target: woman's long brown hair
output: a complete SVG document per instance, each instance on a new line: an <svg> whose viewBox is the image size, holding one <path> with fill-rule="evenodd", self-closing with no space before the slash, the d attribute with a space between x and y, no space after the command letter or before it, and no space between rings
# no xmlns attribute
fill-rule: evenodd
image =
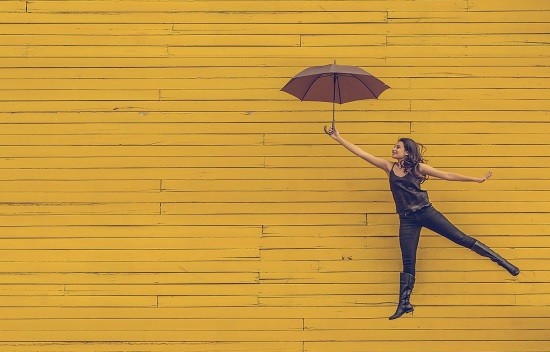
<svg viewBox="0 0 550 352"><path fill-rule="evenodd" d="M423 144L415 142L415 141L409 138L400 138L399 141L403 143L405 151L408 153L403 160L400 161L400 165L403 169L406 174L411 174L416 177L421 178L423 182L428 179L428 176L421 173L419 167L419 163L427 163L423 156L426 149Z"/></svg>

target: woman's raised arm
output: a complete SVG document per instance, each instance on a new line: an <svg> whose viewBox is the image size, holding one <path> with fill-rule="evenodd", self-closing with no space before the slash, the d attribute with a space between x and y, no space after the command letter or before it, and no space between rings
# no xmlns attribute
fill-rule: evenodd
<svg viewBox="0 0 550 352"><path fill-rule="evenodd" d="M384 170L388 175L392 167L393 163L388 160L374 156L371 154L366 152L359 147L341 137L338 132L336 128L331 128L328 132L331 138L332 138L354 154L368 162L374 166Z"/></svg>

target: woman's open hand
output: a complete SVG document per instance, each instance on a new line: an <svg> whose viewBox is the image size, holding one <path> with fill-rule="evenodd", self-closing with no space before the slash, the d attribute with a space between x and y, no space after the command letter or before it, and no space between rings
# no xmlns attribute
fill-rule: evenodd
<svg viewBox="0 0 550 352"><path fill-rule="evenodd" d="M494 172L490 171L481 178L479 178L477 182L482 183L486 181L488 179L494 174L492 173Z"/></svg>

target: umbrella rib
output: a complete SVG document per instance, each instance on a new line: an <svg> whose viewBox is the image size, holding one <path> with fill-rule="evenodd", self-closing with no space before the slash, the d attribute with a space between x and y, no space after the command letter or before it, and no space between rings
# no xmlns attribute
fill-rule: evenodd
<svg viewBox="0 0 550 352"><path fill-rule="evenodd" d="M355 77L368 89L377 100L378 98L378 96L369 88L367 84L364 83L361 79L357 78L358 77L357 76L352 74L353 77Z"/></svg>
<svg viewBox="0 0 550 352"><path fill-rule="evenodd" d="M325 75L324 74L320 74L319 76L315 78L309 86L304 94L301 99L301 101L303 101L311 88L316 81L321 77Z"/></svg>
<svg viewBox="0 0 550 352"><path fill-rule="evenodd" d="M340 104L342 104L342 99L341 92L340 88L339 75L335 75L336 77L337 85L338 89L339 103Z"/></svg>

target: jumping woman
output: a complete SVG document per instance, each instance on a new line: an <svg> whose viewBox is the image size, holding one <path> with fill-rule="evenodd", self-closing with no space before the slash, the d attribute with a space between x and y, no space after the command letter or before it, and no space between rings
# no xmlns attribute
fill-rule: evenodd
<svg viewBox="0 0 550 352"><path fill-rule="evenodd" d="M334 126L326 133L351 152L373 165L385 171L389 178L390 187L400 220L399 237L403 266L403 270L400 274L400 282L399 301L396 311L389 319L396 319L415 310L409 301L415 282L415 275L416 253L419 241L421 229L425 227L474 252L495 262L514 276L518 275L520 270L482 243L462 232L430 204L427 192L421 189L421 184L430 176L444 180L482 183L492 176L492 171L481 177L471 177L449 172L441 171L426 164L422 155L424 146L409 138L400 138L391 151L394 162L374 156L342 138Z"/></svg>

